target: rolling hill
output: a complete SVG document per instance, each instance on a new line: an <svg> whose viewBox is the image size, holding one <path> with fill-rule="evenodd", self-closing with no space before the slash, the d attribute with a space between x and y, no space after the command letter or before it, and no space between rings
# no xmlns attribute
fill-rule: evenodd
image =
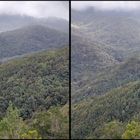
<svg viewBox="0 0 140 140"><path fill-rule="evenodd" d="M63 46L68 44L68 35L65 33L61 32L57 30L42 26L43 25L33 25L35 26L30 25L22 28L11 31L4 32L0 34L0 59L4 59L10 57L18 56L21 55L38 51L53 49Z"/></svg>

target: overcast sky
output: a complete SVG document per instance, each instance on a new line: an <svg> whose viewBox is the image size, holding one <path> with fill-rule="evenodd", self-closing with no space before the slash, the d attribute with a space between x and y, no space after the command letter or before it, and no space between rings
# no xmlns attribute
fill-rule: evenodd
<svg viewBox="0 0 140 140"><path fill-rule="evenodd" d="M65 2L61 1L0 1L0 14L14 14L27 15L35 17L45 17L54 16L62 18L68 19L69 14L68 3L70 2L64 1Z"/></svg>
<svg viewBox="0 0 140 140"><path fill-rule="evenodd" d="M90 6L92 6L96 8L96 9L103 10L130 10L128 11L133 10L140 10L140 1L72 1L72 8L74 9L81 10L85 9Z"/></svg>

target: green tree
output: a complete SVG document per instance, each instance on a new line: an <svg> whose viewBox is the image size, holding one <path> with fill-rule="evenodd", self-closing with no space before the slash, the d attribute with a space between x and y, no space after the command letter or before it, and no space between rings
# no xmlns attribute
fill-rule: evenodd
<svg viewBox="0 0 140 140"><path fill-rule="evenodd" d="M20 138L20 134L27 130L27 127L23 121L22 118L19 117L19 111L15 106L14 108L12 104L11 101L7 110L6 115L0 122L0 138L15 139L17 138L18 139Z"/></svg>
<svg viewBox="0 0 140 140"><path fill-rule="evenodd" d="M19 118L20 114L20 113L18 109L12 105L11 101L7 110L5 117L0 121L0 138L3 139L28 139L26 138L31 139L37 139L41 138L36 130L30 130L29 125L28 127L20 116Z"/></svg>
<svg viewBox="0 0 140 140"><path fill-rule="evenodd" d="M122 123L116 120L112 121L108 123L107 123L103 126L99 128L99 129L95 131L95 133L97 137L97 138L106 139L121 139L121 137L124 131L124 127Z"/></svg>
<svg viewBox="0 0 140 140"><path fill-rule="evenodd" d="M140 122L136 121L132 120L134 121L131 121L131 122L127 124L126 129L122 136L123 139L140 139Z"/></svg>
<svg viewBox="0 0 140 140"><path fill-rule="evenodd" d="M23 134L22 134L20 138L23 139L41 139L40 135L38 134L37 130L29 130L29 131Z"/></svg>
<svg viewBox="0 0 140 140"><path fill-rule="evenodd" d="M41 134L42 138L68 138L68 114L66 114L64 110L63 112L60 107L54 107L50 108L47 112L45 111L37 112L33 117L32 129L33 128L34 128ZM65 109L66 111L66 108Z"/></svg>

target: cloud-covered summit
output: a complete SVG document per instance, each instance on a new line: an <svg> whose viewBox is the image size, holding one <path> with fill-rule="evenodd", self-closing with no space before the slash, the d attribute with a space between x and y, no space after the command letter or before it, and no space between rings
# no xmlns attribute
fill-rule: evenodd
<svg viewBox="0 0 140 140"><path fill-rule="evenodd" d="M62 2L64 1L0 1L0 14L17 15L15 14L22 15L26 15L35 17L39 18L44 17L57 17L67 19L69 18L69 10L67 4L68 6L68 1Z"/></svg>

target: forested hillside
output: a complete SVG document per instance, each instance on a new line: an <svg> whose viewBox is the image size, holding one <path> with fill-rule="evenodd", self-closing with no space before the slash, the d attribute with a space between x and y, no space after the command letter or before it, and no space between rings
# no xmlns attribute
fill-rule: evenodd
<svg viewBox="0 0 140 140"><path fill-rule="evenodd" d="M87 138L96 139L102 138L109 139L133 139L140 138L140 126L139 107L140 95L139 97L140 89L140 71L139 73L140 65L140 46L139 48L140 41L139 37L140 33L140 23L139 18L140 16L139 11L132 12L116 11L115 10L107 11L97 10L92 7L82 10L72 10L72 138L83 139Z"/></svg>
<svg viewBox="0 0 140 140"><path fill-rule="evenodd" d="M68 44L68 35L65 33L40 25L31 25L29 26L23 27L19 29L14 30L1 33L0 34L0 59L6 59L10 57L13 57L22 55L38 51L47 50L51 50L53 49L62 47L64 45Z"/></svg>
<svg viewBox="0 0 140 140"><path fill-rule="evenodd" d="M69 81L69 75L68 66L69 64L68 47L63 48L50 51L45 51L26 56L22 58L15 59L4 62L0 65L0 138L36 138L34 139L41 138L68 138L68 107L69 89L68 85Z"/></svg>
<svg viewBox="0 0 140 140"><path fill-rule="evenodd" d="M79 103L75 105L73 105L72 114L72 126L74 130L73 135L78 138L86 138L90 137L97 138L122 138L123 132L119 129L123 129L121 127L113 125L112 127L116 127L113 133L112 128L108 126L108 131L105 130L105 127L103 130L103 126L108 123L108 124L114 121L116 121L124 126L124 131L125 133L125 125L131 121L135 120L136 117L138 117L138 122L140 123L139 113L140 103L139 105L140 95L140 81L135 81L137 82L131 82L127 84L122 87L113 89L110 92L103 96L94 97L91 99L86 100ZM132 138L135 138L140 135L138 134L137 133L135 137L134 133ZM105 131L107 132L102 133L104 131ZM121 131L121 134L119 134L120 132ZM117 137L115 136L120 135Z"/></svg>
<svg viewBox="0 0 140 140"><path fill-rule="evenodd" d="M119 87L124 85L132 81L132 82L140 79L140 70L139 72L140 66L140 58L138 57L133 57L135 58L131 58L124 62L105 69L101 71L95 76L88 77L84 80L79 81L76 83L74 83L75 87L74 85L73 87L76 91L75 92L73 95L73 101L77 101L85 98L89 98L93 96L103 95L107 92L113 88ZM78 90L75 89L78 89L78 86L80 86L82 87Z"/></svg>

